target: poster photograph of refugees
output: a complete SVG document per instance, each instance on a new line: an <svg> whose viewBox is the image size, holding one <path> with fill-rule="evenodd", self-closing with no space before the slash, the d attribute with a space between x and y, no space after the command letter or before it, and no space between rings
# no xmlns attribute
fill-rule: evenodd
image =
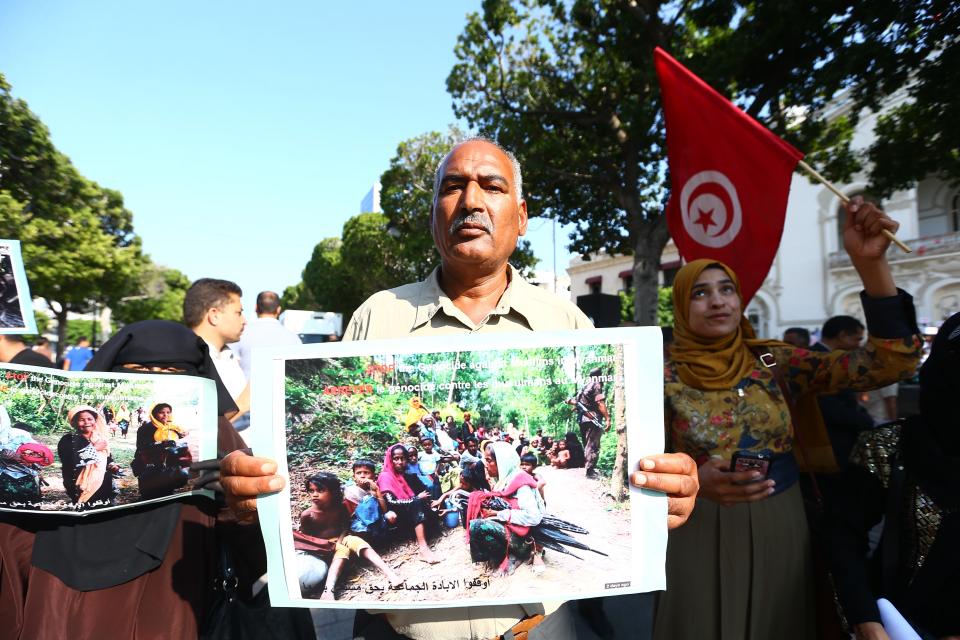
<svg viewBox="0 0 960 640"><path fill-rule="evenodd" d="M0 239L0 333L16 334L21 333L36 333L36 328L30 293L23 266L19 241Z"/></svg>
<svg viewBox="0 0 960 640"><path fill-rule="evenodd" d="M212 388L209 381L183 376L148 376L52 372L46 368L0 366L0 509L83 514L177 495L191 491L190 462L214 456L215 443L201 428L215 418L210 412Z"/></svg>
<svg viewBox="0 0 960 640"><path fill-rule="evenodd" d="M285 573L290 597L316 602L413 604L473 601L526 602L602 593L632 584L634 546L630 491L626 485L628 417L641 415L625 392L624 344L575 344L563 346L292 359L285 360L284 401L289 502L279 503L289 511L292 544L284 546ZM648 427L662 432L662 415L654 402Z"/></svg>

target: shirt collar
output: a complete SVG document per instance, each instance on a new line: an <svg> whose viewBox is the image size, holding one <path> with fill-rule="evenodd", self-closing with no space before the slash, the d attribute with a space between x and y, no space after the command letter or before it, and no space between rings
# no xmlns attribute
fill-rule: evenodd
<svg viewBox="0 0 960 640"><path fill-rule="evenodd" d="M439 283L440 268L438 265L421 284L419 296L416 302L416 312L412 331L429 322L441 310L448 316L456 319L472 330L478 328L452 301L442 289ZM513 265L507 264L509 282L497 305L488 315L507 315L512 310L523 316L532 329L536 329L535 322L535 303L529 295L523 295L523 288L531 286L519 274Z"/></svg>
<svg viewBox="0 0 960 640"><path fill-rule="evenodd" d="M225 345L223 349L219 350L211 343L204 338L204 341L208 346L211 357L216 360L229 360L234 358L235 356L234 352L230 349L228 345Z"/></svg>

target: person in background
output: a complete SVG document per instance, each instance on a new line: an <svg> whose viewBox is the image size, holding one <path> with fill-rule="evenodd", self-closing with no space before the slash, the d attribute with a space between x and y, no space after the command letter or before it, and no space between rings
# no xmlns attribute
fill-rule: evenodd
<svg viewBox="0 0 960 640"><path fill-rule="evenodd" d="M75 346L69 348L64 355L63 366L63 370L78 371L84 370L88 362L92 359L94 355L87 338L81 338Z"/></svg>
<svg viewBox="0 0 960 640"><path fill-rule="evenodd" d="M790 327L784 331L783 337L783 341L793 346L800 348L810 348L810 331L801 327Z"/></svg>
<svg viewBox="0 0 960 640"><path fill-rule="evenodd" d="M250 380L253 348L261 346L278 346L297 345L301 344L300 338L281 324L279 318L282 311L279 294L271 291L263 291L258 294L255 308L256 318L247 324L243 330L239 341L231 345L231 350L237 354L245 379Z"/></svg>
<svg viewBox="0 0 960 640"><path fill-rule="evenodd" d="M836 461L841 472L845 466L851 450L860 432L873 427L874 422L869 413L858 403L858 392L850 389L846 389L830 394L821 394L817 396L817 402L833 448ZM864 340L865 328L861 322L850 316L842 315L832 317L825 322L821 330L821 340L809 348L812 352L823 353L835 351L850 351L858 348Z"/></svg>
<svg viewBox="0 0 960 640"><path fill-rule="evenodd" d="M221 381L225 385L237 407L237 412L228 417L234 419L249 411L249 386L235 353L226 346L239 341L246 325L241 300L242 291L239 286L230 281L208 278L203 278L194 282L186 292L183 305L183 319L185 324L208 345L209 352Z"/></svg>
<svg viewBox="0 0 960 640"><path fill-rule="evenodd" d="M896 420L898 416L898 399L899 383L894 383L879 389L860 393L858 398L859 402L866 410L877 425Z"/></svg>
<svg viewBox="0 0 960 640"><path fill-rule="evenodd" d="M827 549L838 600L858 640L889 640L890 636L881 621L877 598L887 598L923 639L960 638L960 510L960 439L955 402L960 392L960 313L945 321L933 343L931 351L920 370L919 415L860 433L827 520L828 542ZM883 520L880 547L868 558L869 531Z"/></svg>
<svg viewBox="0 0 960 640"><path fill-rule="evenodd" d="M34 341L32 349L46 358L51 362L54 362L55 358L55 354L51 348L50 341L46 338L41 336Z"/></svg>
<svg viewBox="0 0 960 640"><path fill-rule="evenodd" d="M23 339L20 335L12 334L0 334L0 362L33 366L52 368L53 364L51 360L45 357L40 353L27 347Z"/></svg>

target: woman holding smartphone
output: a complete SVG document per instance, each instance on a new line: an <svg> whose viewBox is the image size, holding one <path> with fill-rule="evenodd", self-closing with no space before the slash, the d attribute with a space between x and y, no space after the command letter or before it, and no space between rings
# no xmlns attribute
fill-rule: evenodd
<svg viewBox="0 0 960 640"><path fill-rule="evenodd" d="M912 375L919 359L920 344L911 297L895 287L885 253L889 243L881 230L895 231L898 225L874 206L855 199L848 206L843 243L865 287L861 297L870 334L868 344L852 351L813 352L775 341L757 339L744 311L737 275L727 266L713 260L695 260L678 271L673 288L675 340L665 366L665 418L669 445L673 450L687 453L698 462L700 487L696 508L686 526L670 531L667 558L667 590L659 602L655 630L656 639L715 638L723 640L750 638L809 639L816 635L809 534L799 487L794 446L824 445L813 453L830 453L823 433L809 433L809 425L798 425L802 433L796 438L781 384L788 387L793 398L806 393L830 393L843 388L874 389ZM735 453L745 463L738 472L730 467Z"/></svg>

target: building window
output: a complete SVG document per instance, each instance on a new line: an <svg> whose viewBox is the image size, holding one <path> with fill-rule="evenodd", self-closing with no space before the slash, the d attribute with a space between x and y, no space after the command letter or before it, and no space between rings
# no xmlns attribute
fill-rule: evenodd
<svg viewBox="0 0 960 640"><path fill-rule="evenodd" d="M633 289L633 270L623 270L617 275L621 281L621 291L627 294L631 293Z"/></svg>
<svg viewBox="0 0 960 640"><path fill-rule="evenodd" d="M675 277L681 266L681 260L675 260L673 261L661 263L660 268L662 275L662 286L667 287L672 287Z"/></svg>
<svg viewBox="0 0 960 640"><path fill-rule="evenodd" d="M949 200L949 210L934 208L920 211L918 216L919 230L919 237L937 236L960 231L960 191Z"/></svg>
<svg viewBox="0 0 960 640"><path fill-rule="evenodd" d="M601 293L602 280L602 276L594 276L586 278L585 282L591 295Z"/></svg>

